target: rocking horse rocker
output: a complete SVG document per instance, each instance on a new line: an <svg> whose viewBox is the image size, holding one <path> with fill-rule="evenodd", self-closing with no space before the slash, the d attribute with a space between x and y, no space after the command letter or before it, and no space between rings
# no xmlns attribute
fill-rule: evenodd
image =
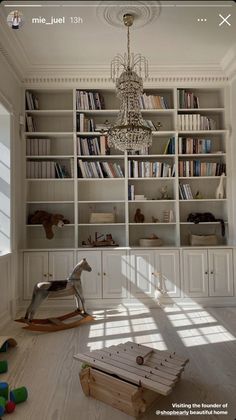
<svg viewBox="0 0 236 420"><path fill-rule="evenodd" d="M84 257L75 267L72 272L66 280L60 280L40 282L35 285L34 288L31 302L26 312L25 317L15 320L18 322L26 323L28 325L22 328L33 331L43 331L48 332L68 329L76 327L84 323L93 321L95 319L85 311L85 301L84 299L81 281L81 275L82 271L86 271L90 272L92 269ZM76 303L76 310L72 312L55 318L37 319L32 318L42 302L47 298L55 298L69 296L74 295ZM81 318L69 323L64 323L64 321L79 315ZM80 309L80 304L81 302L82 309Z"/></svg>

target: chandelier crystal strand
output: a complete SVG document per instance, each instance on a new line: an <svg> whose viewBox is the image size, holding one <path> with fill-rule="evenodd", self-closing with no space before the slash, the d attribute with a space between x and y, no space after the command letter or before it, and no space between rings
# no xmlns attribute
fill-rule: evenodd
<svg viewBox="0 0 236 420"><path fill-rule="evenodd" d="M116 122L112 125L108 131L108 145L123 151L137 151L150 146L152 142L151 130L146 124L141 114L140 99L143 92L143 85L142 74L145 79L148 77L148 64L146 58L138 54L135 55L130 53L130 27L133 22L133 16L129 15L124 15L123 19L125 24L127 27L127 54L123 55L119 54L111 61L111 76L116 85L117 95L120 101L120 110Z"/></svg>

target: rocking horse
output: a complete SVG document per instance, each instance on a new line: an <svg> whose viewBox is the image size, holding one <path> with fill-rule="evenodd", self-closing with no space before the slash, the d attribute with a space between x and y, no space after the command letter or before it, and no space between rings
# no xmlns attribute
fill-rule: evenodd
<svg viewBox="0 0 236 420"><path fill-rule="evenodd" d="M40 282L35 285L33 291L31 302L25 314L25 317L15 320L18 322L26 323L28 325L22 328L34 331L57 331L76 327L83 323L92 321L94 318L90 315L86 313L83 293L81 281L81 275L82 271L91 272L91 268L85 258L76 265L72 272L66 280L60 280ZM37 319L33 318L36 311L44 300L47 298L55 298L69 296L74 295L76 303L76 310L72 312L55 318ZM65 320L79 315L83 317L73 322L67 323L62 323ZM80 309L80 304L81 302L82 309Z"/></svg>

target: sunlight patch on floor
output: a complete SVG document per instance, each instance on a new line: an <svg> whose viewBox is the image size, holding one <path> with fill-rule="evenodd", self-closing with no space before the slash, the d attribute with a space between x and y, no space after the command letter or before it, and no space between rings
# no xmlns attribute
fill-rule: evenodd
<svg viewBox="0 0 236 420"><path fill-rule="evenodd" d="M150 316L150 312L148 308L143 309L137 308L133 308L131 309L122 307L124 308L108 309L92 311L95 318L100 321L103 320L103 323L94 324L90 325L89 334L89 341L88 345L91 351L96 349L100 349L114 345L131 341L156 348L160 350L167 350L167 347L161 334L159 333L157 324L152 316Z"/></svg>

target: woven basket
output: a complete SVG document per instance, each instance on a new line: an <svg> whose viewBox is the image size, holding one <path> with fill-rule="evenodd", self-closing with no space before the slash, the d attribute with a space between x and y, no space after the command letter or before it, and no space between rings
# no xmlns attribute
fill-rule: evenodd
<svg viewBox="0 0 236 420"><path fill-rule="evenodd" d="M200 235L190 234L190 245L195 246L207 246L216 245L218 244L218 240L216 235L214 234L204 235Z"/></svg>

